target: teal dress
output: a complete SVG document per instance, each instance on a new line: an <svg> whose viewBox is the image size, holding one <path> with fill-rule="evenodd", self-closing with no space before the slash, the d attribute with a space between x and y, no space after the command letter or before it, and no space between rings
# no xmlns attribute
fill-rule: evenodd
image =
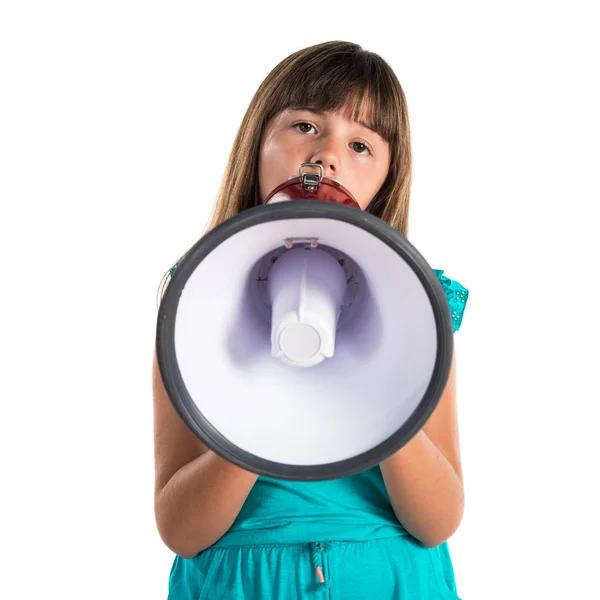
<svg viewBox="0 0 600 600"><path fill-rule="evenodd" d="M291 482L259 476L230 530L212 546L190 559L175 556L170 575L168 600L296 600L305 599L374 600L454 600L458 598L447 542L433 548L427 548L407 532L395 517L379 466L357 474L333 480L313 482ZM460 284L445 277L442 270L434 270L446 294L455 332L460 328L469 292Z"/></svg>

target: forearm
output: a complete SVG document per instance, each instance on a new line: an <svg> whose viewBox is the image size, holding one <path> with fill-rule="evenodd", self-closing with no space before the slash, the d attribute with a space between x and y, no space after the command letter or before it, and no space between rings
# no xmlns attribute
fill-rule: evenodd
<svg viewBox="0 0 600 600"><path fill-rule="evenodd" d="M177 471L157 495L155 501L155 511L157 526L162 539L173 552L187 558L192 557L213 544L225 534L237 517L258 476L242 469L226 461L211 451L207 451Z"/></svg>
<svg viewBox="0 0 600 600"><path fill-rule="evenodd" d="M434 547L447 540L457 529L462 518L464 507L464 492L462 482L452 465L422 429L414 438L399 451L381 463L380 467L395 515L408 532L428 547Z"/></svg>

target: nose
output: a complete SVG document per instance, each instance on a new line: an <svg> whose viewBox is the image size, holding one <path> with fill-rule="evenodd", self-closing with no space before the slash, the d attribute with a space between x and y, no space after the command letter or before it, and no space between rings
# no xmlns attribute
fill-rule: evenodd
<svg viewBox="0 0 600 600"><path fill-rule="evenodd" d="M324 175L339 175L341 168L341 161L340 142L330 137L331 138L325 139L321 138L318 145L312 154L310 162L323 165Z"/></svg>

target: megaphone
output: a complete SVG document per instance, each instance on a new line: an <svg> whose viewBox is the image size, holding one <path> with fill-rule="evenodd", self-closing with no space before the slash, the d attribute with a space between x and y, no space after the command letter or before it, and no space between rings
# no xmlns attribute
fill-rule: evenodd
<svg viewBox="0 0 600 600"><path fill-rule="evenodd" d="M404 446L424 425L438 404L449 375L453 349L453 332L447 298L432 268L408 240L382 220L361 210L349 191L338 181L323 176L321 164L301 164L298 175L276 188L263 205L245 210L211 230L192 247L175 269L159 308L156 338L157 363L169 398L183 421L206 446L233 464L260 475L286 480L313 481L347 476L371 468Z"/></svg>

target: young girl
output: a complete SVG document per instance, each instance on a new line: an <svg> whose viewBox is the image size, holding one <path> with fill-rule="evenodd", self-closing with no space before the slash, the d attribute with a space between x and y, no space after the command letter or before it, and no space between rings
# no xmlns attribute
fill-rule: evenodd
<svg viewBox="0 0 600 600"><path fill-rule="evenodd" d="M464 499L457 424L454 357L448 383L436 409L423 428L407 445L376 467L341 479L315 482L289 482L256 475L227 462L208 449L179 418L166 393L155 359L153 369L156 473L155 508L157 528L164 543L176 554L169 580L169 600L234 599L279 600L312 598L437 600L458 598L446 540L455 532L462 518ZM381 218L406 236L411 178L411 152L408 116L404 93L394 73L382 58L352 43L328 42L296 52L278 64L263 82L251 102L237 134L223 180L210 228L250 207L262 203L273 189L296 173L301 163L321 163L325 175L338 177L363 209ZM447 295L455 332L460 325L468 292L460 284L435 271Z"/></svg>

